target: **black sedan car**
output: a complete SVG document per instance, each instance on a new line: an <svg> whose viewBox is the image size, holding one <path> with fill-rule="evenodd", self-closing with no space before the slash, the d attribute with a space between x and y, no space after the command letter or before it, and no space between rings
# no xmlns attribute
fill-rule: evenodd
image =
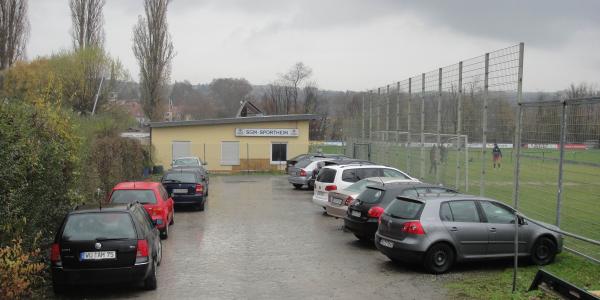
<svg viewBox="0 0 600 300"><path fill-rule="evenodd" d="M190 205L201 211L204 210L209 188L209 178L207 172L203 169L193 169L178 168L167 171L162 178L161 182L176 205Z"/></svg>
<svg viewBox="0 0 600 300"><path fill-rule="evenodd" d="M92 285L129 282L133 283L142 282L146 289L156 289L157 285L156 271L162 257L162 247L158 231L143 206L137 202L129 204L110 204L102 207L94 206L87 206L81 207L67 214L58 230L54 242L51 247L51 269L53 286L55 293L61 293L71 285Z"/></svg>
<svg viewBox="0 0 600 300"><path fill-rule="evenodd" d="M368 186L348 208L346 217L344 219L344 228L353 233L359 240L368 241L374 240L375 234L378 228L378 220L386 207L398 196L416 196L430 194L453 194L457 193L456 191L445 187L424 183L391 183L393 184L377 185Z"/></svg>

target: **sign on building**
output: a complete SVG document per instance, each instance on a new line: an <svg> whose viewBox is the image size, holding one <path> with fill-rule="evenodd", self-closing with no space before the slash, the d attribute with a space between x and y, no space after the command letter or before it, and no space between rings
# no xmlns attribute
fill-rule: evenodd
<svg viewBox="0 0 600 300"><path fill-rule="evenodd" d="M236 128L235 133L236 136L264 137L296 137L300 134L298 129L283 129L261 128L255 128L257 129L249 128Z"/></svg>

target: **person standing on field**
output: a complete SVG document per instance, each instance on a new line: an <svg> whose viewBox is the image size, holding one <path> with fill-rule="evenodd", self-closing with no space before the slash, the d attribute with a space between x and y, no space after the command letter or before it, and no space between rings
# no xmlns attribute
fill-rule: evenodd
<svg viewBox="0 0 600 300"><path fill-rule="evenodd" d="M436 172L433 174L437 174L437 169L438 159L438 149L436 145L433 145L432 149L430 151L430 159L431 163L429 173L430 175L432 172Z"/></svg>
<svg viewBox="0 0 600 300"><path fill-rule="evenodd" d="M493 157L493 166L495 169L497 164L499 169L501 167L502 153L497 143L495 143L492 151Z"/></svg>

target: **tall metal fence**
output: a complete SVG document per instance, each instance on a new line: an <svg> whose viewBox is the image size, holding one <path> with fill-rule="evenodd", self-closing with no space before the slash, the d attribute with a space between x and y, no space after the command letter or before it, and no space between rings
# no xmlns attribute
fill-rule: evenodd
<svg viewBox="0 0 600 300"><path fill-rule="evenodd" d="M456 188L462 192L482 195L503 201L531 217L546 222L559 225L562 229L596 240L600 240L600 209L595 208L600 202L600 119L600 102L596 98L529 103L522 100L524 44L522 43L460 62L362 93L362 100L356 114L345 121L343 129L347 155L397 167L423 180ZM568 239L566 244L570 249L600 260L600 247Z"/></svg>

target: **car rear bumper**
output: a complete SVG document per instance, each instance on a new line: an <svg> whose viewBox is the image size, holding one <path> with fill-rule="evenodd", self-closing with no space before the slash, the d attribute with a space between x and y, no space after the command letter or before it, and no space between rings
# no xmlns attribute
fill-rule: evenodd
<svg viewBox="0 0 600 300"><path fill-rule="evenodd" d="M360 221L349 218L347 215L344 219L344 225L345 229L357 235L373 238L378 228L378 224L377 219L369 219L366 221Z"/></svg>
<svg viewBox="0 0 600 300"><path fill-rule="evenodd" d="M427 248L423 248L423 244L415 240L409 239L405 242L382 236L379 233L375 233L375 244L378 250L391 259L408 262L418 262L422 261L425 252ZM381 242L382 239L393 243L393 247L387 247L382 245Z"/></svg>
<svg viewBox="0 0 600 300"><path fill-rule="evenodd" d="M288 182L292 184L300 184L304 185L308 184L310 178L309 177L293 176L289 176L288 178Z"/></svg>
<svg viewBox="0 0 600 300"><path fill-rule="evenodd" d="M346 216L347 212L348 206L341 205L339 206L328 202L326 206L326 211L328 215L339 218L343 218Z"/></svg>
<svg viewBox="0 0 600 300"><path fill-rule="evenodd" d="M128 267L92 269L65 269L62 267L52 267L52 281L58 284L79 285L109 284L114 283L132 282L144 280L150 274L151 266L150 261L142 264L138 264Z"/></svg>
<svg viewBox="0 0 600 300"><path fill-rule="evenodd" d="M174 195L172 198L174 202L174 204L180 205L181 204L200 204L205 201L203 200L205 199L204 195Z"/></svg>
<svg viewBox="0 0 600 300"><path fill-rule="evenodd" d="M324 208L328 205L328 200L327 193L324 197L316 196L318 195L313 195L312 202L315 204Z"/></svg>

